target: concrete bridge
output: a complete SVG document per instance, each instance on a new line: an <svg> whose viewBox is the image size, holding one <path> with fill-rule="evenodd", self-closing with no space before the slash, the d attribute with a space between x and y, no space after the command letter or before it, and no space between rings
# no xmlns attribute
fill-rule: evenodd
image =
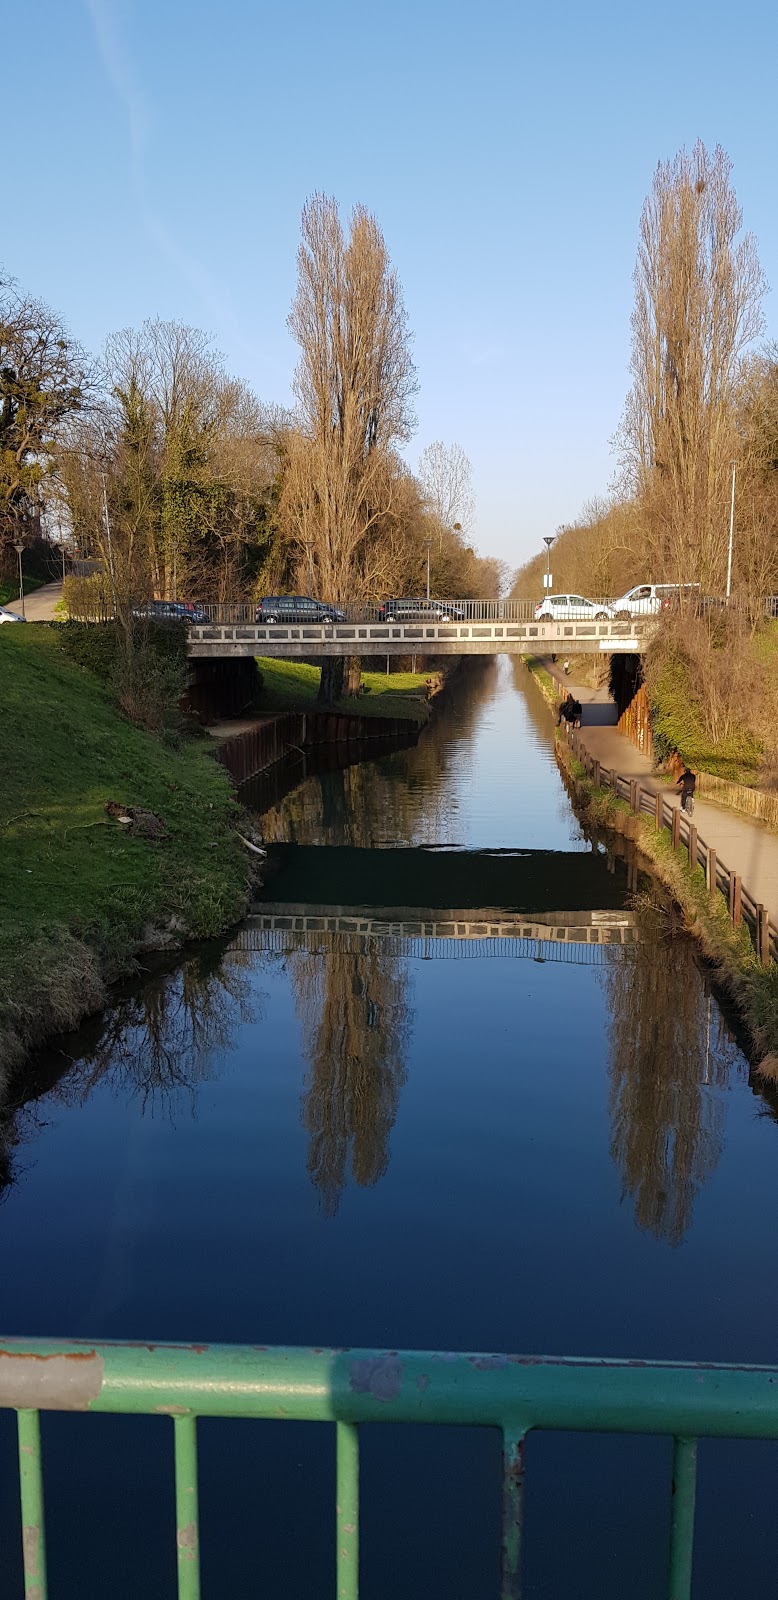
<svg viewBox="0 0 778 1600"><path fill-rule="evenodd" d="M479 605L508 615L469 617L462 621L384 622L370 619L320 624L259 624L249 621L216 621L194 626L188 629L188 654L194 658L276 657L288 658L362 655L366 656L535 654L544 656L552 653L591 654L637 653L643 650L656 624L654 618L634 618L629 621L599 621L541 622L509 613L526 608L526 602L484 602Z"/></svg>

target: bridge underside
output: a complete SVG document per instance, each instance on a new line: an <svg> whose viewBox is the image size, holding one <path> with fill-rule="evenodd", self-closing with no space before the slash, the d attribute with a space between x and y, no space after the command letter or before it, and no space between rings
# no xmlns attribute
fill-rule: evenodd
<svg viewBox="0 0 778 1600"><path fill-rule="evenodd" d="M568 652L572 654L634 653L642 650L651 630L650 621L620 622L485 622L404 624L356 623L311 626L297 625L275 626L248 624L206 624L189 628L188 652L191 657L222 657L261 656L291 659L359 655L367 656L541 654Z"/></svg>

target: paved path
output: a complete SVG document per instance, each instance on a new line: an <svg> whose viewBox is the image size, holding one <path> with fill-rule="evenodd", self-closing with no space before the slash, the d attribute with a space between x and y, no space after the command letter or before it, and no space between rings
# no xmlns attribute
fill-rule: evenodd
<svg viewBox="0 0 778 1600"><path fill-rule="evenodd" d="M45 585L24 597L25 616L28 622L41 621L51 621L55 619L55 609L62 596L62 580ZM19 598L6 602L6 609L21 613Z"/></svg>
<svg viewBox="0 0 778 1600"><path fill-rule="evenodd" d="M719 862L740 875L749 894L767 907L771 923L778 928L778 836L759 821L745 817L708 799L695 799L694 818L700 837L716 851ZM587 748L602 765L628 779L638 779L646 791L671 795L678 793L653 772L652 764L616 726L616 710L606 688L596 690L574 683L557 664L545 660L544 665L553 677L580 701L583 709L581 732Z"/></svg>

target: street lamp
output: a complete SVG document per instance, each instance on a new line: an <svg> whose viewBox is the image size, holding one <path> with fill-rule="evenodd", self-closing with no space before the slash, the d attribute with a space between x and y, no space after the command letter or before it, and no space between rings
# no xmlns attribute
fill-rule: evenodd
<svg viewBox="0 0 778 1600"><path fill-rule="evenodd" d="M426 599L428 603L430 599L430 563L431 539L428 538L423 541L426 548Z"/></svg>
<svg viewBox="0 0 778 1600"><path fill-rule="evenodd" d="M25 547L23 543L20 541L15 543L14 547L18 555L19 575L19 598L21 609L21 615L25 619L25 609L23 585L22 556Z"/></svg>
<svg viewBox="0 0 778 1600"><path fill-rule="evenodd" d="M544 536L543 542L546 546L547 553L546 562L546 571L544 579L544 589L550 592L552 581L550 563L550 553L551 547L554 541L554 536Z"/></svg>
<svg viewBox="0 0 778 1600"><path fill-rule="evenodd" d="M730 600L733 551L735 496L736 472L736 461L732 461L731 501L727 572L726 591L726 599Z"/></svg>

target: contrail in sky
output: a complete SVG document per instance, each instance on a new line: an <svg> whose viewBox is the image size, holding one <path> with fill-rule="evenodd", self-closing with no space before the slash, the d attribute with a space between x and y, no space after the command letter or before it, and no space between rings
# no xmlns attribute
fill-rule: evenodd
<svg viewBox="0 0 778 1600"><path fill-rule="evenodd" d="M159 249L177 269L206 306L210 315L228 336L239 344L241 340L240 328L231 305L220 293L210 273L177 242L148 201L145 164L150 144L153 119L146 99L138 82L130 52L122 32L122 18L127 16L129 8L122 0L84 0L93 25L100 56L108 78L126 114L129 138L132 188L144 227Z"/></svg>

